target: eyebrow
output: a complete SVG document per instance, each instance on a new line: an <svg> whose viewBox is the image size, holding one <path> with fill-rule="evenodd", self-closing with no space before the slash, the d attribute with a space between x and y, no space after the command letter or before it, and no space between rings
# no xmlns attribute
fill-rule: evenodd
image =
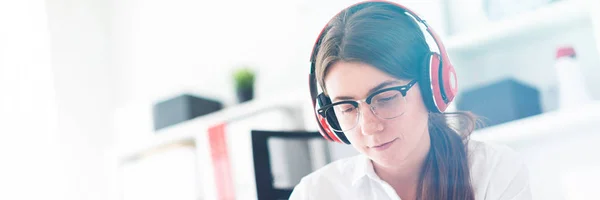
<svg viewBox="0 0 600 200"><path fill-rule="evenodd" d="M396 84L400 82L401 81L395 80L390 80L383 82L372 88L368 91L368 94L372 94L373 93L390 85ZM333 102L341 100L350 100L354 99L354 97L346 96L338 96L333 99Z"/></svg>

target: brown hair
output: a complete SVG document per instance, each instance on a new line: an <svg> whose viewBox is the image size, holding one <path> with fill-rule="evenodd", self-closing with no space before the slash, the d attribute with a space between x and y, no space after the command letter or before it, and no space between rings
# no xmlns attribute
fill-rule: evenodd
<svg viewBox="0 0 600 200"><path fill-rule="evenodd" d="M399 79L408 80L419 79L422 75L430 51L422 32L414 20L393 4L370 2L344 10L330 21L316 56L316 77L323 90L327 94L324 80L329 66L339 61L367 63ZM471 185L467 151L468 136L475 129L476 123L475 116L467 112L457 112L453 113L430 113L428 120L431 146L421 172L417 192L417 199L428 200L474 200L473 190Z"/></svg>

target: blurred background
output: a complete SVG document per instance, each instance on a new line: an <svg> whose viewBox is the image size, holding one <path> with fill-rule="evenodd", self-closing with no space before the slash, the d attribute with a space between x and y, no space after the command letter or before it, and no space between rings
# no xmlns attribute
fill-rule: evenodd
<svg viewBox="0 0 600 200"><path fill-rule="evenodd" d="M224 1L175 0L0 0L0 192L0 199L116 199L284 199L301 177L332 161L357 154L350 146L325 142L318 134L311 106L307 80L310 52L320 30L334 14L357 0ZM395 0L419 12L441 36L457 71L460 93L451 109L472 111L482 117L487 126L479 128L473 135L473 139L508 145L522 154L530 168L533 199L600 199L600 194L593 186L600 176L599 140L600 112L600 14L591 8L600 8L599 0Z"/></svg>

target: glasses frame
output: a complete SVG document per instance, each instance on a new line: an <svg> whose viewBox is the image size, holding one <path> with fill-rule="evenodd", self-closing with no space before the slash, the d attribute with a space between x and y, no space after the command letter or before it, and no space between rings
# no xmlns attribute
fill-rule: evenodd
<svg viewBox="0 0 600 200"><path fill-rule="evenodd" d="M375 112L375 108L371 104L372 100L375 96L384 92L395 90L400 92L404 101L408 91L417 83L417 80L413 80L405 85L386 88L376 91L369 95L365 99L359 100L344 100L332 103L324 106L317 109L317 113L326 119L327 119L326 113L328 109L340 104L350 103L356 108L358 109L360 104L360 102L364 102L368 104L372 113L376 116L381 119L392 119L400 116L404 114L403 113L395 117L389 118L382 118ZM361 114L359 108L358 112L357 124ZM352 130L356 125L350 129L348 130ZM340 129L335 131L341 131Z"/></svg>

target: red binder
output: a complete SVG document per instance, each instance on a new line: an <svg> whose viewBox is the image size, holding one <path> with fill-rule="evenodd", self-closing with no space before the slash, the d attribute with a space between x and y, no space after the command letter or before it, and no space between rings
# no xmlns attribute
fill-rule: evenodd
<svg viewBox="0 0 600 200"><path fill-rule="evenodd" d="M225 127L226 123L222 123L209 128L208 133L210 150L213 167L214 172L215 184L217 191L217 199L224 200L230 200L235 199L235 189L234 187L230 161L227 149L227 145Z"/></svg>

